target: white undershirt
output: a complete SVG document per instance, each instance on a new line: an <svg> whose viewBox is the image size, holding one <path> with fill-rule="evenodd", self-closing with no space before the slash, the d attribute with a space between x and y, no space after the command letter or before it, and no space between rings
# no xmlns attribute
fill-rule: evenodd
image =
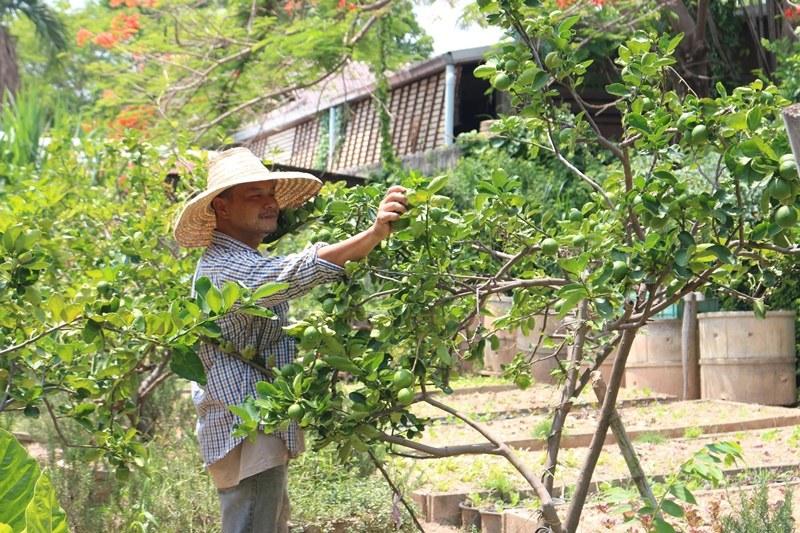
<svg viewBox="0 0 800 533"><path fill-rule="evenodd" d="M288 452L284 442L273 435L268 435L258 432L255 441L247 439L232 450L220 460L208 466L208 470L217 489L229 488L238 485L242 480L272 468L282 465L288 461ZM303 440L301 436L301 449Z"/></svg>

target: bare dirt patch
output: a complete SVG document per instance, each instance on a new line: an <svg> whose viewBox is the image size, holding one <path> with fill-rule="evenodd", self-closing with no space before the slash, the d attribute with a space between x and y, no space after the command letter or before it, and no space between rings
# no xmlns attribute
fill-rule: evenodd
<svg viewBox="0 0 800 533"><path fill-rule="evenodd" d="M642 391L622 389L620 398L626 406L619 409L625 427L633 436L634 444L645 471L649 476L666 476L678 471L681 465L708 444L724 441L736 442L742 447L745 463L736 465L742 472L731 477L728 491L704 492L707 487L695 486L699 505L685 507L692 520L680 524L687 533L717 533L719 516L729 512L738 501L738 487L752 482L753 472L763 467L765 477L785 483L797 483L800 460L800 425L796 418L800 413L798 409L712 401L676 402L664 397L649 401ZM537 386L532 391L499 391L453 395L445 399L448 404L457 403L459 409L472 415L508 441L530 440L546 431L551 419L550 410L561 399L557 388ZM529 488L519 474L502 458L490 456L467 456L430 460L396 459L397 465L412 471L411 484L424 491L469 493L486 491L489 476L507 476L522 494ZM644 531L639 522L624 523L624 518L595 492L585 506L580 532L625 532ZM448 417L433 425L421 438L426 444L447 445L487 442L479 434L465 424ZM624 481L630 475L615 443L604 446L593 479L600 489ZM599 413L594 398L585 394L573 409L567 424L567 435L590 434L594 429ZM586 454L586 445L562 449L559 455L559 470L555 482L557 488L574 485ZM538 472L543 470L545 451L521 448L519 453L525 463ZM459 529L446 525L426 524L426 532L449 533ZM796 486L793 495L795 517L800 523L800 488ZM770 488L771 501L779 500L785 489L774 483ZM419 414L434 413L420 408Z"/></svg>

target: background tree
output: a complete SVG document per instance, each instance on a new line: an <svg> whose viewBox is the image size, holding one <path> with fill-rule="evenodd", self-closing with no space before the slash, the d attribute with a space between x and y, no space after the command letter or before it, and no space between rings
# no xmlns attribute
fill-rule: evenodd
<svg viewBox="0 0 800 533"><path fill-rule="evenodd" d="M16 40L9 30L7 24L16 17L24 17L32 23L42 46L53 55L67 48L67 40L65 27L53 9L39 0L1 0L0 5L0 106L5 96L6 92L15 93L19 87L20 81L17 62Z"/></svg>

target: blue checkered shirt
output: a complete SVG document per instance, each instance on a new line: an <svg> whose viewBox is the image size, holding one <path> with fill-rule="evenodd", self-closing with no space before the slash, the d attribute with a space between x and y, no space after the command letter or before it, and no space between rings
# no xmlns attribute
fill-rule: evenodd
<svg viewBox="0 0 800 533"><path fill-rule="evenodd" d="M233 341L238 352L249 345L255 346L262 361L274 354L277 368L294 361L296 354L295 341L283 331L289 306L288 301L305 293L318 284L337 281L343 278L344 268L318 257L317 252L323 244L316 244L300 253L279 257L264 257L256 250L220 232L214 232L212 241L200 258L194 279L205 276L216 286L221 288L226 281L238 281L252 290L268 282L288 282L291 286L276 294L260 300L259 304L272 310L277 316L277 320L258 317L243 313L233 313L222 318L217 322L222 329L224 338ZM204 389L194 383L193 397L198 413L197 432L201 454L206 466L223 458L244 439L232 437L233 426L240 420L226 407L241 405L248 396L256 396L256 383L265 379L257 370L207 344L201 344L199 355L205 369L207 383ZM286 443L290 455L295 456L299 451L299 430L295 422L286 430L273 433Z"/></svg>

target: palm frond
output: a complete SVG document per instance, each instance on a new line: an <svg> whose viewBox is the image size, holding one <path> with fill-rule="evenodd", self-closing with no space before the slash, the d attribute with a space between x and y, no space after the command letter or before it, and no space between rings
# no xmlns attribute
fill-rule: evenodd
<svg viewBox="0 0 800 533"><path fill-rule="evenodd" d="M40 0L0 0L0 20L16 15L22 15L29 19L33 24L37 34L45 47L49 49L53 54L67 49L68 44L67 29L54 10Z"/></svg>

